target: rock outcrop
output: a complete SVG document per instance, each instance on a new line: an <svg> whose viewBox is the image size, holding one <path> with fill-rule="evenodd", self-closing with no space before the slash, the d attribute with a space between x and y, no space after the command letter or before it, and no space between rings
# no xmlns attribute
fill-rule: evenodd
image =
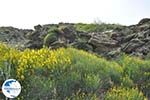
<svg viewBox="0 0 150 100"><path fill-rule="evenodd" d="M24 45L30 40L28 39L27 38L27 33L30 33L34 31L32 30L30 30L26 29L26 30L14 28L12 27L0 27L0 41L6 43L8 43L10 45L21 48L23 47L24 49Z"/></svg>
<svg viewBox="0 0 150 100"><path fill-rule="evenodd" d="M146 18L141 20L138 24L129 26L122 26L97 32L98 31L89 32L81 31L76 29L75 24L63 23L58 24L38 25L34 27L34 30L27 30L19 29L11 27L0 27L0 41L5 42L12 45L17 45L24 48L34 48L38 49L43 47L44 43L44 38L46 42L46 45L53 49L55 49L61 47L74 47L80 49L86 50L87 51L96 53L100 55L111 57L115 56L123 52L126 53L137 56L144 57L149 54L150 54L150 18ZM52 33L56 34L55 35L55 39L52 41L48 39L52 39L52 38L50 34ZM49 38L45 38L49 36Z"/></svg>

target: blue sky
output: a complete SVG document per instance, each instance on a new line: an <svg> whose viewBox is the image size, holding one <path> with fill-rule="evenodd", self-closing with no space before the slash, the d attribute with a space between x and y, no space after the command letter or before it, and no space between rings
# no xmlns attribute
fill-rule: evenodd
<svg viewBox="0 0 150 100"><path fill-rule="evenodd" d="M76 23L80 22L87 23L91 23L95 21L100 20L107 23L117 23L125 25L129 25L138 23L140 19L145 18L150 18L150 12L149 14L150 6L150 0L0 0L0 26L12 26L20 28L33 28L34 25L41 24L45 24L63 22L68 22L72 23L72 22Z"/></svg>

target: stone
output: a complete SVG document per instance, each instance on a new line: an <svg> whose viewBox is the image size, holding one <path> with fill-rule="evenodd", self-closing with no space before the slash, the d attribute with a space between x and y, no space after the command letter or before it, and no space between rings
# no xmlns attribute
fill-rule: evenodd
<svg viewBox="0 0 150 100"><path fill-rule="evenodd" d="M92 36L94 37L90 37L92 38L87 42L90 44L91 44L96 47L100 47L104 46L109 47L111 48L116 47L118 46L118 42L117 41L112 39L106 35L104 34L98 33L96 33Z"/></svg>
<svg viewBox="0 0 150 100"><path fill-rule="evenodd" d="M63 26L65 27L60 27L59 31L60 29L60 35L58 36L63 37L68 40L69 43L71 43L75 40L76 36L76 34L73 27L71 26Z"/></svg>
<svg viewBox="0 0 150 100"><path fill-rule="evenodd" d="M56 41L52 43L49 47L50 48L55 49L63 47L66 48L67 46L67 44L62 41Z"/></svg>
<svg viewBox="0 0 150 100"><path fill-rule="evenodd" d="M93 47L89 44L84 42L77 42L73 44L72 43L72 47L73 47L87 51L93 51Z"/></svg>
<svg viewBox="0 0 150 100"><path fill-rule="evenodd" d="M7 43L14 46L17 45L21 48L27 48L38 49L42 48L45 44L45 40L47 41L46 43L48 47L56 49L60 47L73 47L101 55L112 57L119 55L119 53L123 52L131 55L142 56L142 57L147 55L150 54L150 18L143 18L139 23L135 25L125 26L120 25L120 27L118 27L111 29L106 30L102 32L94 31L96 32L80 32L75 28L75 24L65 23L56 24L36 25L33 30L25 29L19 29L11 27L0 27L0 41L3 42ZM55 36L50 36L50 38L49 39L45 39L47 35L51 33L51 32L55 32Z"/></svg>
<svg viewBox="0 0 150 100"><path fill-rule="evenodd" d="M143 19L139 21L138 25L140 25L150 22L150 18L143 18Z"/></svg>
<svg viewBox="0 0 150 100"><path fill-rule="evenodd" d="M126 45L122 47L122 51L127 53L131 53L136 51L136 49L141 47L141 46L145 44L145 42L143 42L138 39L133 39L128 43L126 43Z"/></svg>

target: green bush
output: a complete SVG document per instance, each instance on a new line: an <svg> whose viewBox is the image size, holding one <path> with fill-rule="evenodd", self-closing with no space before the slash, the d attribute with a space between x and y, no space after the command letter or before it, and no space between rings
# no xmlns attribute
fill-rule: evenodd
<svg viewBox="0 0 150 100"><path fill-rule="evenodd" d="M123 67L123 72L124 76L128 76L128 79L122 83L125 84L128 80L128 85L131 86L132 84L132 87L134 82L134 86L138 86L139 89L144 92L144 94L148 97L150 97L150 89L149 91L150 85L150 78L149 80L150 74L150 61L148 60L143 60L139 58L135 57L131 57L126 55L123 55L118 62L120 65L121 66Z"/></svg>
<svg viewBox="0 0 150 100"><path fill-rule="evenodd" d="M75 24L74 26L77 31L86 32L101 32L114 29L119 28L123 27L122 26L118 24L113 24L99 23L95 23L89 24L77 23L79 24Z"/></svg>
<svg viewBox="0 0 150 100"><path fill-rule="evenodd" d="M131 89L134 85L133 80L131 80L129 76L124 76L123 78L122 76L121 82L121 86L126 87L130 87Z"/></svg>
<svg viewBox="0 0 150 100"><path fill-rule="evenodd" d="M67 100L99 100L99 99L96 94L89 94L91 93L87 94L78 92L75 94L74 93L71 97L64 99Z"/></svg>
<svg viewBox="0 0 150 100"><path fill-rule="evenodd" d="M55 88L54 88L55 86L54 81L49 78L43 77L44 76L40 76L36 75L38 76L30 76L29 79L27 87L28 86L26 89L28 88L26 95L22 94L20 94L24 96L24 99L29 100L34 100L43 99L45 100L50 99L48 100L56 98Z"/></svg>
<svg viewBox="0 0 150 100"><path fill-rule="evenodd" d="M118 62L123 68L124 72L124 75L128 75L134 82L138 80L139 76L140 69L142 66L144 62L144 61L136 57L132 57L125 55L123 55Z"/></svg>
<svg viewBox="0 0 150 100"><path fill-rule="evenodd" d="M121 65L120 67L117 63L113 62L109 61L111 62L109 62L103 58L99 58L96 56L88 53L81 50L80 51L75 49L68 49L68 52L70 52L72 59L72 70L76 71L76 72L80 73L82 78L86 78L87 75L96 75L96 77L100 76L99 77L102 83L102 88L103 86L104 84L107 89L108 88L109 88L111 84L109 81L112 81L113 83L120 84L121 80L120 82L122 75L122 70L123 72ZM103 81L105 81L105 82L103 85ZM106 82L108 83L106 87Z"/></svg>
<svg viewBox="0 0 150 100"><path fill-rule="evenodd" d="M55 32L50 32L45 36L44 40L44 44L43 42L44 46L49 46L49 45L57 40L57 36Z"/></svg>
<svg viewBox="0 0 150 100"><path fill-rule="evenodd" d="M77 31L88 32L94 32L96 29L96 24L87 24L77 23L79 24L75 24L75 27Z"/></svg>
<svg viewBox="0 0 150 100"><path fill-rule="evenodd" d="M138 79L137 84L140 90L143 91L143 92L146 96L150 98L150 60L146 60L145 62L144 60L144 63L140 69L139 76L139 81Z"/></svg>
<svg viewBox="0 0 150 100"><path fill-rule="evenodd" d="M138 89L131 88L133 89L128 88L116 87L118 88L115 87L113 88L109 91L107 92L104 98L104 100L149 100L145 98L142 92L139 92Z"/></svg>
<svg viewBox="0 0 150 100"><path fill-rule="evenodd" d="M110 80L115 83L121 82L120 81L121 77L122 69L117 63L113 62L109 62L102 58L99 58L94 55L87 53L81 50L71 49L73 48L67 48L66 51L70 57L71 61L71 65L67 67L64 69L60 67L60 69L57 69L48 75L53 76L55 77L51 78L55 81L56 91L57 95L59 95L59 98L62 99L66 97L69 97L73 94L71 93L75 93L80 90L84 93L96 93L99 88L103 87L104 84L107 90L109 87L110 89L111 83L108 82L110 81ZM107 85L104 83L106 82L108 83ZM106 81L104 82L102 81ZM106 80L107 78L107 81Z"/></svg>

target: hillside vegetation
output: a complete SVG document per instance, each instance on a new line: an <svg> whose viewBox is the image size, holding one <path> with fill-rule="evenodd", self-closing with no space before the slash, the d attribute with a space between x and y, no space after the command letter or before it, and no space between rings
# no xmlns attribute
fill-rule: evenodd
<svg viewBox="0 0 150 100"><path fill-rule="evenodd" d="M6 77L11 78L16 78L21 83L22 87L22 91L19 97L16 98L19 100L122 100L148 100L150 97L150 59L144 60L137 57L132 57L123 53L119 58L111 61L99 56L86 52L82 50L78 50L73 48L64 48L52 49L45 47L37 50L33 49L29 49L19 50L1 43L0 46L0 61L1 81L5 80Z"/></svg>

